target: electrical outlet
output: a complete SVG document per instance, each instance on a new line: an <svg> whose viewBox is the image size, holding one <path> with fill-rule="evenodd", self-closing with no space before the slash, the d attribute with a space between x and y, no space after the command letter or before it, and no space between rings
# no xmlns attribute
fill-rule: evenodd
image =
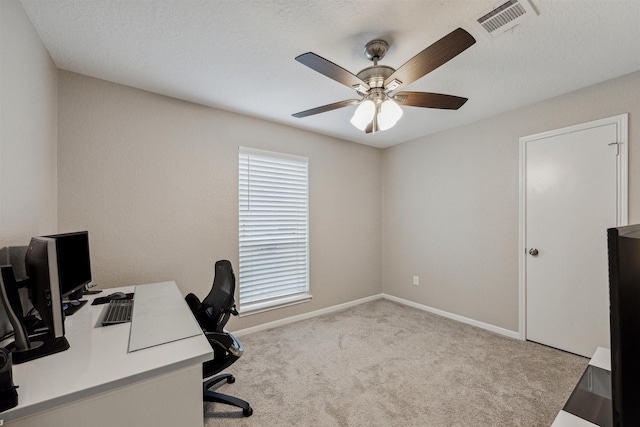
<svg viewBox="0 0 640 427"><path fill-rule="evenodd" d="M419 276L413 276L413 285L418 286L419 284Z"/></svg>

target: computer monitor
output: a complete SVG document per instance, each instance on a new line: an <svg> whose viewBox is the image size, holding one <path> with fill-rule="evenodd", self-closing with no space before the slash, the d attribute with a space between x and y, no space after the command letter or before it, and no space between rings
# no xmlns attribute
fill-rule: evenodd
<svg viewBox="0 0 640 427"><path fill-rule="evenodd" d="M86 285L92 281L90 259L88 231L77 232L43 236L55 240L55 251L57 264L58 280L61 297L70 297L70 299L78 299L83 295L80 291L84 290Z"/></svg>
<svg viewBox="0 0 640 427"><path fill-rule="evenodd" d="M610 290L611 371L611 379L613 415L613 427L637 426L640 419L640 333L640 264L640 224L608 229L609 282Z"/></svg>
<svg viewBox="0 0 640 427"><path fill-rule="evenodd" d="M12 349L14 363L20 363L68 349L69 344L65 337L64 323L65 313L63 309L62 298L78 292L81 296L86 285L91 282L91 273L88 236L86 231L60 234L32 238L25 255L24 262L27 279L19 283L15 280L14 269L10 266L2 266L2 280L0 284L0 299L7 310L16 334L16 339ZM18 288L24 286L28 288L29 297L44 325L43 332L37 333L24 337L27 332L22 318L22 310L17 292Z"/></svg>
<svg viewBox="0 0 640 427"><path fill-rule="evenodd" d="M30 345L27 351L14 353L14 362L18 363L51 354L68 349L70 345L64 336L64 317L59 280L56 240L48 237L33 237L30 243L25 256L25 264L26 272L29 278L27 283L29 298L37 312L48 330L39 335L29 337Z"/></svg>
<svg viewBox="0 0 640 427"><path fill-rule="evenodd" d="M58 267L55 240L43 237L32 238L25 257L26 272L31 281L29 285L29 298L46 326L57 337L64 337L64 321L62 309L62 303L58 278Z"/></svg>

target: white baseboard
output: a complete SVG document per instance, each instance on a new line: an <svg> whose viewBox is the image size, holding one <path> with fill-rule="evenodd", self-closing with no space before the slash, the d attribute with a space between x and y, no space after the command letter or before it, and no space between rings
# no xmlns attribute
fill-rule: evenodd
<svg viewBox="0 0 640 427"><path fill-rule="evenodd" d="M273 328L293 323L337 311L382 298L444 317L477 327L512 338L522 340L520 333L455 314L387 294L382 293L349 302L306 313L243 329L237 331L233 331L234 335L240 336Z"/></svg>
<svg viewBox="0 0 640 427"><path fill-rule="evenodd" d="M281 326L293 323L337 311L382 298L383 294L379 294L367 297L341 304L302 314L274 321L252 327L247 328L236 331L232 331L235 336L240 336Z"/></svg>
<svg viewBox="0 0 640 427"><path fill-rule="evenodd" d="M390 295L386 294L381 294L382 298L405 305L425 311L480 328L496 333L512 338L521 340L522 339L519 332L513 331L493 325L482 322L438 309Z"/></svg>

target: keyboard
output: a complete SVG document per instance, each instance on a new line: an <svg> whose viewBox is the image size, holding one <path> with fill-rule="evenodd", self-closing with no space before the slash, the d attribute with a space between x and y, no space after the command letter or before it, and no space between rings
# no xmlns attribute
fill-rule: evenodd
<svg viewBox="0 0 640 427"><path fill-rule="evenodd" d="M134 301L134 299L123 299L121 300L113 300L108 303L107 309L104 317L102 321L102 326L129 322L131 321Z"/></svg>

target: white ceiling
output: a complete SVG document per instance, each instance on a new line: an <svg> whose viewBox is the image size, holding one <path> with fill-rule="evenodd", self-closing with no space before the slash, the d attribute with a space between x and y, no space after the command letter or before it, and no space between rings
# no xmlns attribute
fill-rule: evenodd
<svg viewBox="0 0 640 427"><path fill-rule="evenodd" d="M474 25L475 17L500 2L496 0L99 0L20 0L54 61L59 68L161 94L373 146L386 147L501 113L640 69L640 0L531 0L540 16L494 40ZM290 117L295 112L355 97L355 92L293 60L296 56L311 51L354 73L372 64L362 55L364 44L375 38L384 38L391 48L381 63L397 68L418 52L460 26L475 36L477 43L457 57L402 90L436 92L468 97L469 101L458 111L451 111L404 107L404 116L393 129L366 135L348 123L355 107L348 107L301 119Z"/></svg>

